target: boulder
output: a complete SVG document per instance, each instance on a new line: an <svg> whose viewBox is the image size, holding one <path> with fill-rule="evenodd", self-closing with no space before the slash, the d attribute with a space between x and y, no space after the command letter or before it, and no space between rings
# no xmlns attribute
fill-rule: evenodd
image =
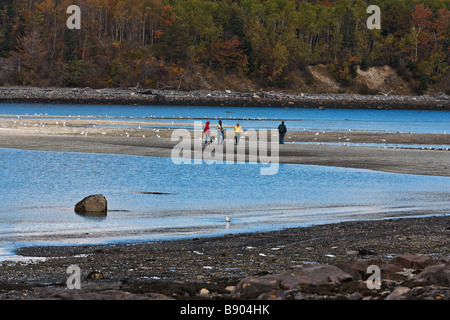
<svg viewBox="0 0 450 320"><path fill-rule="evenodd" d="M396 281L406 280L407 276L403 273L405 273L404 269L397 265L393 264L382 264L380 268L381 270L381 279L385 280L389 280Z"/></svg>
<svg viewBox="0 0 450 320"><path fill-rule="evenodd" d="M343 271L351 275L354 280L361 280L363 274L366 274L368 266L368 263L355 260L351 260L347 261L339 261L333 265L339 268Z"/></svg>
<svg viewBox="0 0 450 320"><path fill-rule="evenodd" d="M407 254L403 255L400 255L395 257L391 259L390 263L401 267L410 269L419 270L423 269L429 265L432 265L440 263L438 260L433 259L426 255L414 255Z"/></svg>
<svg viewBox="0 0 450 320"><path fill-rule="evenodd" d="M431 265L427 267L418 275L417 274L416 281L419 282L424 281L428 281L435 284L445 285L449 285L450 283L450 265L448 264L439 264L437 265Z"/></svg>
<svg viewBox="0 0 450 320"><path fill-rule="evenodd" d="M385 299L386 300L406 300L408 297L408 293L410 293L411 289L407 287L399 286L400 287L396 287L393 292L388 295Z"/></svg>
<svg viewBox="0 0 450 320"><path fill-rule="evenodd" d="M257 300L285 300L286 298L286 292L282 290L273 290L267 293L264 293L259 296L258 296Z"/></svg>
<svg viewBox="0 0 450 320"><path fill-rule="evenodd" d="M75 205L75 212L79 214L83 214L95 212L98 213L102 213L106 214L107 210L107 201L106 199L103 195L99 194L95 194L97 195L92 195L85 198L79 202Z"/></svg>
<svg viewBox="0 0 450 320"><path fill-rule="evenodd" d="M450 256L446 257L444 257L440 259L440 263L444 263L448 265L450 265Z"/></svg>
<svg viewBox="0 0 450 320"><path fill-rule="evenodd" d="M67 290L67 288L55 287L51 286L42 288L41 296L36 299L51 300L174 300L174 298L158 293L147 292L143 293L130 293L122 283L109 282L99 283L91 283L93 284L87 283L82 285L81 289L73 290Z"/></svg>
<svg viewBox="0 0 450 320"><path fill-rule="evenodd" d="M352 276L336 266L319 264L311 266L298 268L277 274L244 278L237 284L235 294L237 297L252 296L257 296L271 292L279 292L276 290L290 290L298 288L300 284L305 284L314 286L321 285L334 285L349 281L355 280ZM266 298L272 297L274 295L269 294ZM277 298L281 296L276 293Z"/></svg>
<svg viewBox="0 0 450 320"><path fill-rule="evenodd" d="M243 279L237 284L236 288L235 293L237 297L248 296L257 296L264 293L268 292L272 290L276 290L280 288L280 277L281 279L280 273L276 275L269 275L257 277L248 277Z"/></svg>
<svg viewBox="0 0 450 320"><path fill-rule="evenodd" d="M397 287L384 299L387 300L450 300L450 291L448 287L436 285L428 285L423 287L421 286L410 288L402 286Z"/></svg>
<svg viewBox="0 0 450 320"><path fill-rule="evenodd" d="M323 265L320 264L302 268L295 269L289 274L295 278L295 280L298 284L303 283L313 285L333 284L337 284L354 280L352 276L338 267L331 265ZM293 278L290 278L291 286Z"/></svg>

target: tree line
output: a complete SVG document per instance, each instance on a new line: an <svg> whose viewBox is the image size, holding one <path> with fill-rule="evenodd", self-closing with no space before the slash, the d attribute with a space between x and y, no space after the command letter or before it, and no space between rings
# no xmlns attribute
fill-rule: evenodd
<svg viewBox="0 0 450 320"><path fill-rule="evenodd" d="M355 76L357 66L366 71L369 67L390 64L402 74L409 74L418 82L417 93L423 93L429 83L436 82L449 71L450 2L446 0L373 0L369 2L361 0L119 0L0 0L0 58L9 70L0 82L10 84L49 86L128 87L138 85L144 88L168 87L183 89L183 77L197 66L218 74L229 73L249 77L269 86L284 86L290 71L317 64L325 64L335 78L343 84L350 83ZM81 30L66 28L67 7L74 4L81 8ZM367 29L366 21L369 16L366 11L369 4L378 5L381 10L381 29Z"/></svg>

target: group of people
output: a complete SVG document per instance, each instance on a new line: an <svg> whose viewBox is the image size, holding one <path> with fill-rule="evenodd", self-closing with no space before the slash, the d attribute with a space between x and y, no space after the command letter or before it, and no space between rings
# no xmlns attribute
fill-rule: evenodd
<svg viewBox="0 0 450 320"><path fill-rule="evenodd" d="M216 126L217 132L217 144L223 144L224 140L224 128L221 119ZM279 135L279 143L284 145L284 138L287 131L286 125L284 124L284 120L278 127ZM203 131L205 135L205 145L209 140L212 144L212 139L210 125L210 121L206 121L205 127ZM235 145L239 145L240 138L242 131L242 127L238 121L234 128L235 140Z"/></svg>
<svg viewBox="0 0 450 320"><path fill-rule="evenodd" d="M217 125L216 124L217 134L217 140L218 144L223 144L224 140L224 132L225 130L223 124L221 120L220 119ZM205 127L203 131L205 135L205 144L207 144L209 140L212 144L212 139L210 125L210 121L206 121ZM238 121L235 127L234 126L235 140L235 145L239 144L240 136L242 132L242 125L241 127Z"/></svg>

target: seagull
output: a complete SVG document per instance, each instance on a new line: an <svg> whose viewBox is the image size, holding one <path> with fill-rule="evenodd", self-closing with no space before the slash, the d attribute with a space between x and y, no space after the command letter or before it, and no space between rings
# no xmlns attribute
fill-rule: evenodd
<svg viewBox="0 0 450 320"><path fill-rule="evenodd" d="M386 93L382 92L379 92L377 93L385 96L389 96L388 95L393 92L393 90L390 90L390 91Z"/></svg>
<svg viewBox="0 0 450 320"><path fill-rule="evenodd" d="M227 221L225 222L230 222L230 219L227 215L225 220Z"/></svg>

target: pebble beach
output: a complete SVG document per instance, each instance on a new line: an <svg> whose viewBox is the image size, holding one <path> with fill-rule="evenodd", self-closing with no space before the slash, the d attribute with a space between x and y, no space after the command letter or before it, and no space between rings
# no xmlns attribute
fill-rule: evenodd
<svg viewBox="0 0 450 320"><path fill-rule="evenodd" d="M109 245L58 247L34 247L19 249L18 254L29 259L1 262L0 287L0 299L176 299L187 300L209 299L277 299L346 300L355 298L369 300L402 299L450 299L449 265L450 216L372 221L360 221L287 229L279 231L228 235L213 238L205 237L182 240ZM283 284L286 272L291 274L319 266L334 267L324 275L313 272L302 277L309 280ZM75 264L81 268L82 280L80 290L68 290L66 268ZM366 281L369 276L366 269L370 265L378 265L381 269L381 289L368 289ZM440 268L433 277L424 273L425 268ZM407 288L404 295L392 295L398 287Z"/></svg>

